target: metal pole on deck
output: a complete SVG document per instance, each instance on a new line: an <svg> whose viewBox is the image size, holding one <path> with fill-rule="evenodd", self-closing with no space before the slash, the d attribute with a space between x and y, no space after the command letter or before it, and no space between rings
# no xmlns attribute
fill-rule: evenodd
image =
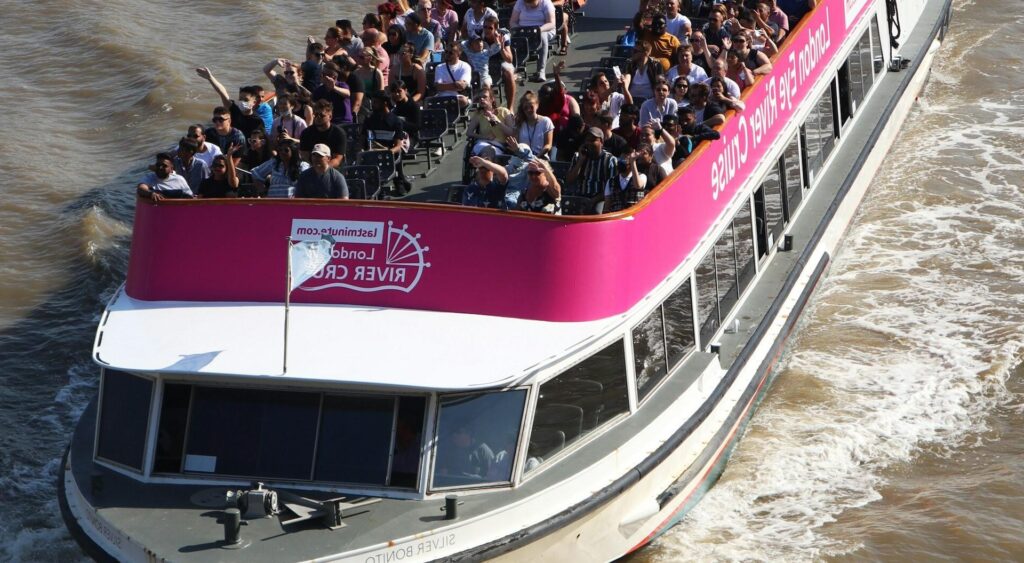
<svg viewBox="0 0 1024 563"><path fill-rule="evenodd" d="M287 256L286 295L285 304L284 327L283 356L283 374L287 374L287 362L289 323L290 297L292 280L292 267L291 248L292 244L291 237L286 237L287 243Z"/></svg>

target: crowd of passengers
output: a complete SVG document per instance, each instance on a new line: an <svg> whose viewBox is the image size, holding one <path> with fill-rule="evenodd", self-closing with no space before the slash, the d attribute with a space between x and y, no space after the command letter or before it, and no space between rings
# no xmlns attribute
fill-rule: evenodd
<svg viewBox="0 0 1024 563"><path fill-rule="evenodd" d="M618 39L618 52L628 54L606 70L593 72L581 92L570 92L562 78L565 60L552 64L552 80L547 77L549 53L565 55L571 45L569 28L583 0L421 0L412 7L404 0L388 0L363 17L359 34L349 20L338 20L320 40L308 36L304 61L276 58L262 68L276 95L271 99L260 85L240 87L234 99L209 67L195 69L221 99L209 125L191 124L174 148L160 154L138 186L139 196L153 199L198 197L349 198L343 167L348 147L344 124L360 123L363 131L388 132L370 148L391 150L398 166L392 193L402 196L412 188L401 161L416 145L422 105L427 96L452 96L470 113L466 131L472 179L460 196L463 205L561 214L564 196L576 199L575 213L608 213L636 204L702 143L720 138L715 128L724 122L727 110L743 111L742 93L758 76L772 72L771 58L793 24L815 5L816 0L641 0L631 26ZM511 37L537 29L542 39L536 53L536 71L528 79L540 88L523 92L517 103ZM498 103L491 85L503 88L505 104ZM433 84L427 84L427 67L433 61ZM512 11L504 26L497 13Z"/></svg>

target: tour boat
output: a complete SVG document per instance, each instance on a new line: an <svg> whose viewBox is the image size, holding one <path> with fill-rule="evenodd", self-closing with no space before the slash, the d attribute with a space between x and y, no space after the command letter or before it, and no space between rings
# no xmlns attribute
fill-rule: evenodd
<svg viewBox="0 0 1024 563"><path fill-rule="evenodd" d="M679 521L716 480L769 384L785 345L923 84L950 17L950 0L819 0L780 47L772 71L744 91L745 111L730 112L717 141L706 142L641 202L623 211L597 216L557 216L400 201L257 200L137 201L127 278L101 315L92 354L102 374L97 398L85 411L69 445L60 478L60 502L68 528L92 557L130 561L353 561L364 563L435 560L606 561L642 548ZM331 261L292 292L287 280L293 243L333 240ZM591 1L586 20L602 29L599 42L611 47L634 7Z"/></svg>

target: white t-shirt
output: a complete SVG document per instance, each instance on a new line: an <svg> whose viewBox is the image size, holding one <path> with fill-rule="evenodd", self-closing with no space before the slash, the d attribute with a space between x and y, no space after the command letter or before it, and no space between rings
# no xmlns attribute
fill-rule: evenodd
<svg viewBox="0 0 1024 563"><path fill-rule="evenodd" d="M204 145L206 148L206 152L197 152L194 156L195 158L204 162L208 168L212 168L212 162L215 157L222 154L222 152L218 145L204 141ZM173 148L176 150L177 146Z"/></svg>
<svg viewBox="0 0 1024 563"><path fill-rule="evenodd" d="M453 84L458 81L465 81L468 85L471 81L472 75L472 69L470 65L464 61L460 60L453 65L442 63L435 68L435 84ZM439 91L437 96L454 96L459 93L451 90Z"/></svg>
<svg viewBox="0 0 1024 563"><path fill-rule="evenodd" d="M697 83L702 82L708 79L708 77L704 69L698 65L692 63L690 70L686 78L691 86ZM679 71L678 66L672 66L666 74L666 79L669 84L672 84L679 75Z"/></svg>
<svg viewBox="0 0 1024 563"><path fill-rule="evenodd" d="M645 99L653 97L653 91L651 82L645 70L641 68L634 72L629 87L629 91L634 98L640 97Z"/></svg>
<svg viewBox="0 0 1024 563"><path fill-rule="evenodd" d="M653 155L655 163L659 165L665 173L667 175L673 171L672 160L672 155L668 153L666 145L664 142L660 142L653 145Z"/></svg>
<svg viewBox="0 0 1024 563"><path fill-rule="evenodd" d="M553 122L547 116L538 115L536 123L531 125L524 121L517 131L517 138L519 142L528 144L534 155L539 155L545 146L545 138L547 133L554 130Z"/></svg>
<svg viewBox="0 0 1024 563"><path fill-rule="evenodd" d="M675 115L678 110L678 103L672 98L667 98L664 105L659 105L656 99L650 99L644 102L640 109L640 113L639 126L644 126L653 119L662 119L667 115Z"/></svg>
<svg viewBox="0 0 1024 563"><path fill-rule="evenodd" d="M547 22L550 14L551 21L555 21L555 9L551 0L541 0L537 6L533 8L527 6L523 0L517 0L512 13L519 12L518 27L541 27Z"/></svg>
<svg viewBox="0 0 1024 563"><path fill-rule="evenodd" d="M674 18L666 20L666 31L675 36L682 41L685 38L687 38L686 32L686 28L690 26L690 20L681 14L677 14Z"/></svg>
<svg viewBox="0 0 1024 563"><path fill-rule="evenodd" d="M469 36L481 35L484 21L489 15L498 18L497 13L492 9L488 7L485 7L482 18L475 18L473 10L469 9L464 16L466 26Z"/></svg>
<svg viewBox="0 0 1024 563"><path fill-rule="evenodd" d="M625 191L631 182L632 174L630 171L630 174L625 177L618 174L608 180L605 187L604 194L606 198L612 197L616 184L619 191ZM638 173L637 176L637 184L642 187L646 185L647 179L646 174Z"/></svg>
<svg viewBox="0 0 1024 563"><path fill-rule="evenodd" d="M625 105L625 97L623 94L616 92L612 92L609 96L608 100L603 103L601 108L602 110L606 109L610 112L614 119L612 126L613 129L618 127L619 117L620 111L622 106Z"/></svg>

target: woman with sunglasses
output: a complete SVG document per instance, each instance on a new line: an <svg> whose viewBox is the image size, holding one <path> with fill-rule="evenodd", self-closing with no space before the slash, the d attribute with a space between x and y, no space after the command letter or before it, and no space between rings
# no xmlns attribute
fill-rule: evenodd
<svg viewBox="0 0 1024 563"><path fill-rule="evenodd" d="M676 101L678 107L683 107L689 104L689 100L688 96L689 90L689 81L684 77L677 77L671 86L670 95L672 99Z"/></svg>
<svg viewBox="0 0 1024 563"><path fill-rule="evenodd" d="M560 214L561 187L554 175L551 166L547 161L540 159L533 159L527 166L527 186L520 198L518 204L519 209L523 211L551 214Z"/></svg>
<svg viewBox="0 0 1024 563"><path fill-rule="evenodd" d="M422 65L415 56L415 49L413 45L406 43L402 47L398 54L398 64L391 67L391 76L396 77L408 87L411 100L418 103L425 97L426 87L426 74Z"/></svg>
<svg viewBox="0 0 1024 563"><path fill-rule="evenodd" d="M211 175L202 181L199 187L198 198L230 198L237 197L237 192L239 181L233 161L231 156L242 147L238 145L230 145L226 154L217 155L213 158L210 170Z"/></svg>
<svg viewBox="0 0 1024 563"><path fill-rule="evenodd" d="M298 140L308 125L307 121L295 111L298 105L297 97L289 93L277 96L275 109L277 114L272 126L269 136L271 146L276 147L282 140Z"/></svg>
<svg viewBox="0 0 1024 563"><path fill-rule="evenodd" d="M252 169L264 162L272 156L272 152L265 133L262 129L257 129L251 132L247 140L248 145L248 150L244 152L242 166L247 169Z"/></svg>
<svg viewBox="0 0 1024 563"><path fill-rule="evenodd" d="M298 143L289 140L281 142L276 155L252 170L254 181L259 191L272 198L293 198L299 174L309 168L309 164L300 159L298 147Z"/></svg>

